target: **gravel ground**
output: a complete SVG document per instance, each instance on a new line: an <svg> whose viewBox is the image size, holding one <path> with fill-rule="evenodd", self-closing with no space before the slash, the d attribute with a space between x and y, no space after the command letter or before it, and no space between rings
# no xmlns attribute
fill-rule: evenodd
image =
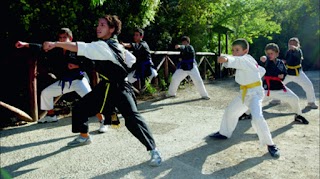
<svg viewBox="0 0 320 179"><path fill-rule="evenodd" d="M238 87L233 78L211 81L205 83L211 98L210 100L201 100L193 85L187 85L184 89L180 89L176 98L158 99L143 101L139 101L138 107L151 129L159 149L163 155L164 161L160 167L148 167L149 156L144 147L128 131L124 125L124 120L120 118L122 126L118 129L111 129L105 134L96 133L99 126L96 118L90 119L89 127L93 138L93 143L89 145L75 148L69 148L65 145L77 135L71 132L71 117L61 118L58 123L42 124L31 123L23 126L7 128L1 131L0 147L1 155L0 161L2 174L7 174L15 178L37 178L41 179L62 178L86 178L103 179L126 178L136 179L153 178L179 179L226 178L304 178L319 179L319 110L305 110L306 100L305 95L301 87L293 83L287 84L300 98L300 104L303 110L303 115L310 121L310 125L302 125L293 122L294 115L287 104L269 105L269 101L264 101L264 114L275 142L281 150L281 157L277 159L272 158L268 153L266 147L260 147L257 136L251 126L250 120L239 121L238 125L231 139L220 141L212 140L207 137L211 132L216 132L219 128L224 109L238 93ZM306 71L306 73L313 82L319 103L319 71Z"/></svg>

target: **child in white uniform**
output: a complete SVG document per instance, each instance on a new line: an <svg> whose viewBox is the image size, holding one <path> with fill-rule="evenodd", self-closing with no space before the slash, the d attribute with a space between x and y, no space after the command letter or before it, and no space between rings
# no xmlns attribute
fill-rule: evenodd
<svg viewBox="0 0 320 179"><path fill-rule="evenodd" d="M69 93L74 91L81 97L82 97L91 91L91 87L89 83L89 78L87 78L86 72L80 68L81 60L77 59L77 55L75 53L62 49L54 51L51 55L46 54L43 56L47 57L48 56L55 60L56 67L53 75L56 79L56 81L41 91L40 102L40 109L46 111L47 111L47 115L44 117L38 120L38 123L57 122L58 120L54 110L54 98L59 96L63 94ZM14 45L18 48L29 48L36 54L44 54L41 44L30 43L26 42L19 41ZM61 28L58 32L58 36L59 42L71 42L73 38L72 31L68 28Z"/></svg>
<svg viewBox="0 0 320 179"><path fill-rule="evenodd" d="M286 78L287 74L286 66L284 64L281 60L277 58L280 51L278 45L274 43L268 43L265 48L265 52L267 56L260 57L260 61L262 61L265 69L266 73L264 77L263 86L265 90L266 98L264 99L274 98L279 99L289 104L295 114L294 120L301 123L306 124L310 123L302 116L302 112L299 104L299 100L298 96L287 87L283 84L283 80ZM251 114L248 114L249 111L245 112L240 119L251 119Z"/></svg>
<svg viewBox="0 0 320 179"><path fill-rule="evenodd" d="M283 83L286 84L290 82L294 82L301 86L306 93L307 100L308 102L307 107L313 109L318 109L318 105L316 103L316 99L313 84L303 71L302 68L301 63L303 59L303 55L302 51L300 47L300 42L298 38L294 37L289 39L288 44L288 50L285 57L285 61L287 69L288 74L286 78L284 79ZM280 101L278 100L274 100L274 102L280 103Z"/></svg>
<svg viewBox="0 0 320 179"><path fill-rule="evenodd" d="M177 70L174 73L172 77L171 83L170 83L167 96L170 97L175 97L176 95L177 90L182 80L186 78L189 75L191 78L201 96L202 100L203 99L209 100L210 98L206 90L202 79L199 72L195 59L195 51L192 45L190 45L190 38L186 36L183 36L181 40L182 40L182 45L176 45L175 47L176 49L180 49L181 57L182 60L180 62L177 66Z"/></svg>
<svg viewBox="0 0 320 179"><path fill-rule="evenodd" d="M223 64L226 68L236 68L235 80L240 86L240 93L231 103L226 109L223 116L219 131L210 135L210 137L218 139L225 139L230 138L232 134L235 129L238 122L238 118L245 112L250 109L253 118L251 122L252 126L257 133L260 141L260 145L267 145L268 150L272 157L279 157L280 155L279 149L276 146L273 141L267 124L264 118L262 111L262 103L264 96L264 90L262 87L261 77L264 75L265 71L262 67L260 67L256 61L252 56L248 54L249 48L248 42L244 39L236 39L232 44L232 56L227 55L218 57L218 62Z"/></svg>
<svg viewBox="0 0 320 179"><path fill-rule="evenodd" d="M308 124L309 122L302 116L302 112L299 104L299 100L298 96L283 84L282 81L286 79L287 75L287 71L285 66L281 60L277 58L279 54L279 48L277 44L272 43L268 44L267 44L265 48L265 52L267 56L262 56L260 60L265 62L264 64L265 70L266 68L266 73L264 77L263 86L266 91L266 99L273 97L274 98L279 99L286 102L290 105L293 110L295 114L295 120L304 124Z"/></svg>

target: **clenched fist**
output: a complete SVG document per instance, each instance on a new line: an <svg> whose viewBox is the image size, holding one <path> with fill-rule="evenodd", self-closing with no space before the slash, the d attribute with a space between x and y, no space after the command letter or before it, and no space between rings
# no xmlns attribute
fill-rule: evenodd
<svg viewBox="0 0 320 179"><path fill-rule="evenodd" d="M55 48L55 42L53 42L47 41L43 43L43 49L46 51L48 51L54 48Z"/></svg>
<svg viewBox="0 0 320 179"><path fill-rule="evenodd" d="M261 56L260 59L260 61L264 63L265 61L266 63L267 57L265 56Z"/></svg>
<svg viewBox="0 0 320 179"><path fill-rule="evenodd" d="M223 56L219 56L217 60L218 60L218 63L224 63L228 61L228 59L227 58Z"/></svg>
<svg viewBox="0 0 320 179"><path fill-rule="evenodd" d="M20 41L18 41L17 43L16 41L15 47L18 48L29 47L29 43Z"/></svg>

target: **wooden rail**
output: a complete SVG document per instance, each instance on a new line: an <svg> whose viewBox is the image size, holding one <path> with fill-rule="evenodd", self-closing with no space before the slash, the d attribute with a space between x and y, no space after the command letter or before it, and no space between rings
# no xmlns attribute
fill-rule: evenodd
<svg viewBox="0 0 320 179"><path fill-rule="evenodd" d="M29 61L29 84L30 108L30 115L34 121L37 121L39 117L43 115L43 113L39 114L38 115L37 86L37 80L36 76L37 72L37 60L31 59ZM197 58L201 57L198 61L198 67L203 66L203 68L199 70L203 79L207 78L206 72L209 70L213 76L214 80L221 77L220 66L216 61L217 57L215 53L207 52L197 52L196 55ZM156 67L158 72L162 67L164 70L164 79L167 84L170 82L168 81L170 73L170 68L172 73L176 70L176 66L174 62L170 57L173 56L177 56L181 53L177 51L152 51L153 59L154 62L158 62ZM94 86L100 81L96 72L91 73L91 81L92 79L91 85ZM208 57L212 57L215 63L213 68L211 64ZM138 93L142 92L141 86L137 85L139 86L134 89ZM137 81L138 85L141 82Z"/></svg>

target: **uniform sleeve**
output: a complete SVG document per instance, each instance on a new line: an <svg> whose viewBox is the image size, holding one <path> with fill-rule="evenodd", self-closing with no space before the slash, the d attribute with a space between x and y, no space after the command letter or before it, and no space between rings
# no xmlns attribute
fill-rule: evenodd
<svg viewBox="0 0 320 179"><path fill-rule="evenodd" d="M259 65L258 64L258 68L260 76L263 77L265 74L266 73L266 69L263 67Z"/></svg>
<svg viewBox="0 0 320 179"><path fill-rule="evenodd" d="M301 58L302 61L304 59L302 50L300 48L299 50Z"/></svg>
<svg viewBox="0 0 320 179"><path fill-rule="evenodd" d="M30 52L33 54L31 55L38 56L41 58L46 57L46 53L45 52L42 48L43 47L42 44L33 43L29 43L29 46Z"/></svg>
<svg viewBox="0 0 320 179"><path fill-rule="evenodd" d="M84 56L92 60L105 60L116 61L115 56L114 56L112 51L106 42L102 41L98 41L94 42L88 43L81 42L77 42L78 50L77 55L82 56Z"/></svg>
<svg viewBox="0 0 320 179"><path fill-rule="evenodd" d="M143 41L145 42L143 43L142 44L146 51L150 51L149 44L148 46L147 42Z"/></svg>
<svg viewBox="0 0 320 179"><path fill-rule="evenodd" d="M136 62L136 58L132 53L127 50L125 50L125 61L128 67L131 68L134 63Z"/></svg>
<svg viewBox="0 0 320 179"><path fill-rule="evenodd" d="M281 74L287 75L285 74L287 74L287 70L285 65L280 59L280 63L279 61L280 65L280 66Z"/></svg>
<svg viewBox="0 0 320 179"><path fill-rule="evenodd" d="M246 55L242 56L235 56L228 55L224 56L227 57L228 61L225 66L225 67L230 68L240 69L245 70L250 70L250 69L255 71L259 71L258 66L259 66L258 64L253 62L254 59L248 59L253 57L251 57Z"/></svg>

